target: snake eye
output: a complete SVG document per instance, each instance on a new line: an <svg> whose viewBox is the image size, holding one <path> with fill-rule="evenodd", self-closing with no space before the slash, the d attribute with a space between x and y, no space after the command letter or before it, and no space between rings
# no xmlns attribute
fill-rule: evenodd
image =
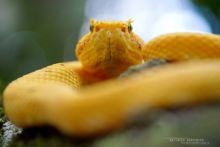
<svg viewBox="0 0 220 147"><path fill-rule="evenodd" d="M131 32L132 30L133 29L131 24L129 24L128 27L128 32Z"/></svg>
<svg viewBox="0 0 220 147"><path fill-rule="evenodd" d="M92 23L90 26L90 31L93 32L94 26Z"/></svg>

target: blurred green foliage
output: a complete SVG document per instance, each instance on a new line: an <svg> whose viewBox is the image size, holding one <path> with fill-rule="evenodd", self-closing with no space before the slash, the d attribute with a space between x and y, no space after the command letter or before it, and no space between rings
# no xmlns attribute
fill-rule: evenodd
<svg viewBox="0 0 220 147"><path fill-rule="evenodd" d="M83 22L84 16L84 6L85 0L76 1L68 0L64 1L66 2L55 0L41 0L35 1L23 0L19 1L5 0L0 0L0 13L2 21L0 24L0 77L7 83L12 80L22 75L47 65L58 62L67 61L75 59L74 52L74 48L78 40L79 32L81 26Z"/></svg>
<svg viewBox="0 0 220 147"><path fill-rule="evenodd" d="M0 76L0 110L2 106L2 93L6 84L5 83L1 78Z"/></svg>
<svg viewBox="0 0 220 147"><path fill-rule="evenodd" d="M208 21L212 29L212 32L216 34L220 34L220 1L216 0L192 0L192 1L195 5L198 10Z"/></svg>
<svg viewBox="0 0 220 147"><path fill-rule="evenodd" d="M65 2L56 0L40 0L36 1L22 0L18 1L8 0L1 0L0 3L0 78L5 84L25 74L48 65L58 62L69 61L76 59L74 49L79 37L80 29L85 18L84 15L84 9L86 0L75 1L67 0ZM211 1L203 0L192 0L199 12L205 16L211 25L214 33L220 33L220 25L217 19L220 17L219 8L220 2L215 0Z"/></svg>
<svg viewBox="0 0 220 147"><path fill-rule="evenodd" d="M203 6L208 8L218 17L220 17L220 10L219 12L220 8L219 10L220 6L220 1L216 0L208 0L210 1L206 0L193 0L194 3L199 6Z"/></svg>

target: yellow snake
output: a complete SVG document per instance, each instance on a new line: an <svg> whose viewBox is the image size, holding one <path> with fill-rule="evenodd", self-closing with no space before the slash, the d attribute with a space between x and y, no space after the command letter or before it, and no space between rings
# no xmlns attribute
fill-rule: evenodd
<svg viewBox="0 0 220 147"><path fill-rule="evenodd" d="M24 128L34 126L49 125L54 127L66 134L81 137L93 136L109 132L124 126L130 117L143 110L155 108L184 106L217 101L220 97L220 38L218 35L197 33L173 33L164 35L157 37L145 44L140 37L133 33L131 25L132 21L97 21L91 20L90 32L81 38L78 43L76 49L76 54L80 62L77 61L64 63L59 63L49 66L26 75L10 83L5 90L3 94L3 102L6 114L10 121L16 125ZM129 66L134 65L141 64L142 60L147 61L154 58L167 60L175 63L153 68L121 79L115 78L120 74L126 70Z"/></svg>

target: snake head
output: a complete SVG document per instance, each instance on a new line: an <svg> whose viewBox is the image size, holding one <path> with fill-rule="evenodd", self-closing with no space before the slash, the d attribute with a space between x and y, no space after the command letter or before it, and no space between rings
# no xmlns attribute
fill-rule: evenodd
<svg viewBox="0 0 220 147"><path fill-rule="evenodd" d="M142 53L141 51L144 44L143 40L134 33L133 34L131 23L133 22L132 20L124 21L96 21L92 19L90 21L90 32L81 38L78 43L76 47L76 55L82 64L84 69L92 73L100 73L106 76L110 77L119 75L122 72L126 70L129 66L139 64L142 62Z"/></svg>

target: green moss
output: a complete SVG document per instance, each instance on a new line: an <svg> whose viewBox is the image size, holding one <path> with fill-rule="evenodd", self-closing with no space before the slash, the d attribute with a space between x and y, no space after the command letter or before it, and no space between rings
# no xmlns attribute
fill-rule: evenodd
<svg viewBox="0 0 220 147"><path fill-rule="evenodd" d="M6 85L5 81L0 78L0 107L2 107L2 94L4 89Z"/></svg>
<svg viewBox="0 0 220 147"><path fill-rule="evenodd" d="M125 77L134 73L140 72L144 70L149 69L154 67L163 65L168 63L169 62L163 59L152 59L150 60L149 61L144 63L144 64L137 65L129 67L129 69L121 74L119 77L120 78L121 78Z"/></svg>
<svg viewBox="0 0 220 147"><path fill-rule="evenodd" d="M4 110L1 106L0 109L0 144L2 144L3 140L3 136L4 130L3 129L3 125L6 121L6 119L5 115Z"/></svg>

